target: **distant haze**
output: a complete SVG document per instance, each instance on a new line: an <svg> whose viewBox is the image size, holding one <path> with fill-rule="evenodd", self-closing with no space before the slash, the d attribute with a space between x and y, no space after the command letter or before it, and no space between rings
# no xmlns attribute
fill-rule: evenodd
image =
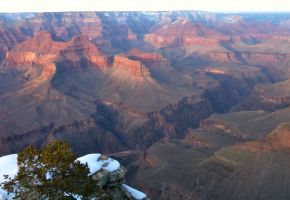
<svg viewBox="0 0 290 200"><path fill-rule="evenodd" d="M260 12L275 12L290 11L290 2L287 0L0 0L0 12L39 12L62 11L156 11L179 10L199 10L206 11L229 12L251 12L255 11Z"/></svg>

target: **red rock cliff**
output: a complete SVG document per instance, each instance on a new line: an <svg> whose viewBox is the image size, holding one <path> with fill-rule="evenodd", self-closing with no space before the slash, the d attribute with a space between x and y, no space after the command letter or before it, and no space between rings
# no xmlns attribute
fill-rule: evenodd
<svg viewBox="0 0 290 200"><path fill-rule="evenodd" d="M69 43L67 47L68 48L66 48L60 52L60 56L58 60L58 61L64 63L62 64L68 67L74 66L72 67L81 67L82 65L88 65L93 64L99 68L103 70L104 69L109 65L107 56L102 53L94 44L90 42L89 37L85 36L75 36ZM88 63L84 64L84 61ZM71 63L66 65L65 63ZM73 63L72 65L70 64Z"/></svg>
<svg viewBox="0 0 290 200"><path fill-rule="evenodd" d="M114 56L114 61L113 66L116 67L123 68L121 69L129 73L136 77L139 77L146 76L150 75L150 73L148 69L141 63L143 62L132 60L122 55L118 55Z"/></svg>

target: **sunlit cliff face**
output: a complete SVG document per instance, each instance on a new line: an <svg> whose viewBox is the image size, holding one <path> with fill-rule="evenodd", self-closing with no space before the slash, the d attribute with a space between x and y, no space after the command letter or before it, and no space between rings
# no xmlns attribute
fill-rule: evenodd
<svg viewBox="0 0 290 200"><path fill-rule="evenodd" d="M204 71L210 73L215 74L225 74L225 71L218 69L207 69Z"/></svg>

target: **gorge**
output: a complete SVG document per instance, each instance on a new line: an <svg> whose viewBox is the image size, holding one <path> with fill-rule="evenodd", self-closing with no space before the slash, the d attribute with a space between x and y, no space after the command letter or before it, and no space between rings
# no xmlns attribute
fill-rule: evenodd
<svg viewBox="0 0 290 200"><path fill-rule="evenodd" d="M214 13L195 11L172 11L168 12L77 12L0 14L0 156L19 152L29 144L40 147L54 139L68 141L77 155L99 152L115 158L128 168L127 180L132 185L136 185L152 199L284 199L289 198L289 157L290 87L289 83L290 77L290 39L289 13ZM274 181L275 187L271 187L270 180Z"/></svg>

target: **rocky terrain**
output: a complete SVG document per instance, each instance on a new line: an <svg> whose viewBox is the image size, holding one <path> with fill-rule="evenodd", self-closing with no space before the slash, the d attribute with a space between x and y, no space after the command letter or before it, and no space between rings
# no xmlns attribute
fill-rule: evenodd
<svg viewBox="0 0 290 200"><path fill-rule="evenodd" d="M289 65L290 57L290 28L289 24L290 13L243 13L221 14L193 11L173 11L171 12L85 12L0 14L0 155L16 153L29 144L40 146L52 140L57 139L68 141L76 152L81 155L93 152L100 152L116 157L129 169L128 182L137 185L154 199L289 199L288 165L290 109ZM271 180L276 187L271 187Z"/></svg>

